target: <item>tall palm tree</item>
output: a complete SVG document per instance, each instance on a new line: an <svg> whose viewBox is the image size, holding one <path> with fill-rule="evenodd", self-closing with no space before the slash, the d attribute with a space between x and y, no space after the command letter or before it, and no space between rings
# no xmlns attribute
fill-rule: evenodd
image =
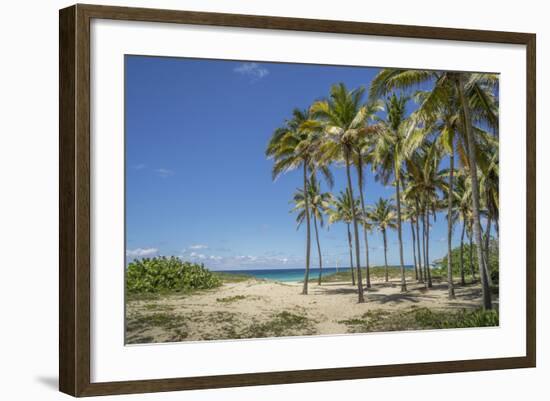
<svg viewBox="0 0 550 401"><path fill-rule="evenodd" d="M369 210L369 218L382 234L383 238L384 250L385 272L385 282L389 281L388 273L387 252L387 228L397 228L396 217L393 206L390 199L379 198L379 199Z"/></svg>
<svg viewBox="0 0 550 401"><path fill-rule="evenodd" d="M347 181L347 189L352 199L355 199L351 177L351 165L353 161L353 154L355 146L365 128L365 122L368 116L367 108L363 102L365 90L361 87L357 89L349 91L343 83L331 86L329 98L315 102L310 110L314 117L303 126L310 130L323 133L324 139L321 149L322 162L343 160L345 165ZM359 222L359 213L354 201L352 203L352 219L355 241L355 252L357 269L358 303L364 302L363 288L360 265Z"/></svg>
<svg viewBox="0 0 550 401"><path fill-rule="evenodd" d="M350 267L352 278L352 285L356 286L353 258L353 247L350 226L353 220L353 216L352 209L359 206L358 199L353 202L348 190L345 192L341 191L339 195L334 199L332 201L333 208L328 209L327 213L329 217L329 224L333 224L337 222L342 222L346 224L347 230L347 238L349 250L350 263Z"/></svg>
<svg viewBox="0 0 550 401"><path fill-rule="evenodd" d="M407 204L407 208L410 214L411 224L413 239L416 238L416 252L418 259L418 275L417 279L419 283L424 283L424 274L422 260L424 254L420 247L422 242L422 249L424 250L423 238L420 237L420 221L422 221L422 211L420 207L419 193L405 189L403 193L403 199ZM418 154L414 154L406 160L405 167L405 181L408 187L414 184L415 175L413 170L418 170L420 161Z"/></svg>
<svg viewBox="0 0 550 401"><path fill-rule="evenodd" d="M491 154L488 164L480 168L481 177L480 178L480 189L481 197L486 214L487 224L485 232L485 245L484 243L485 266L490 280L489 261L489 249L492 223L494 222L497 235L498 237L499 225L499 169L498 142L484 147L483 151Z"/></svg>
<svg viewBox="0 0 550 401"><path fill-rule="evenodd" d="M361 214L360 222L363 228L365 239L365 245L367 249L369 246L368 239L368 235L372 232L373 228L373 224L370 220L368 210L365 204L364 210ZM366 264L365 268L366 282L366 287L371 288L370 276L369 253L367 250L366 255ZM361 205L362 210L364 205Z"/></svg>
<svg viewBox="0 0 550 401"><path fill-rule="evenodd" d="M328 192L321 192L320 184L314 174L310 178L308 185L308 191L309 207L311 215L312 216L318 255L319 268L318 285L321 285L323 264L322 255L318 230L318 226L324 227L324 217L328 210L332 201L332 194ZM295 205L291 212L298 212L296 219L298 227L304 222L306 210L305 207L305 197L302 189L298 189L294 195L293 200Z"/></svg>
<svg viewBox="0 0 550 401"><path fill-rule="evenodd" d="M405 118L407 97L399 97L394 93L386 100L386 119L381 122L384 128L379 131L373 151L373 168L377 170L377 177L386 186L392 177L395 189L395 193L397 216L397 227L399 247L401 278L401 293L407 290L405 275L401 219L401 177L404 159L405 132L407 127Z"/></svg>
<svg viewBox="0 0 550 401"><path fill-rule="evenodd" d="M490 115L485 103L481 101L474 102L480 99L478 89L484 89L487 94L490 81L494 86L495 78L490 74L472 74L461 72L452 72L388 69L384 69L372 80L370 94L371 98L378 98L396 89L409 90L414 87L425 84L434 86L425 100L424 112L430 113L448 99L447 92L449 85L453 85L456 92L456 97L459 103L462 120L466 152L468 161L468 169L472 182L472 204L473 226L483 294L483 309L492 309L491 296L486 269L484 268L483 259L480 214L480 207L479 184L476 158L480 153L476 151L477 143L473 125L475 119Z"/></svg>
<svg viewBox="0 0 550 401"><path fill-rule="evenodd" d="M456 201L453 205L453 211L452 218L456 223L459 219L462 223L460 242L460 277L461 285L465 285L464 253L464 239L466 231L471 215L471 204L470 197L471 193L469 189L468 181L463 172L459 172L456 178L455 184L453 188L454 196Z"/></svg>
<svg viewBox="0 0 550 401"><path fill-rule="evenodd" d="M409 221L411 230L412 245L413 257L415 272L415 279L420 282L419 266L417 258L416 245L416 234L415 229L416 215L416 211L413 206L411 201L407 200L403 195L402 203L405 207L403 214L403 221Z"/></svg>
<svg viewBox="0 0 550 401"><path fill-rule="evenodd" d="M407 161L407 168L411 178L405 191L405 198L414 199L416 203L416 208L420 211L423 230L422 240L423 244L424 275L428 289L432 286L431 274L429 260L429 245L430 215L435 216L436 209L440 207L441 203L438 197L438 191L444 190L445 186L445 171L439 169L441 158L441 148L435 143L425 143L423 147L418 149Z"/></svg>
<svg viewBox="0 0 550 401"><path fill-rule="evenodd" d="M299 168L303 170L303 180L304 208L306 223L306 248L304 281L302 294L307 295L308 291L308 285L310 264L311 236L309 201L307 185L308 179L308 169L313 168L314 164L314 156L320 142L319 137L315 132L305 130L301 128L302 124L309 119L309 115L307 111L303 111L298 109L294 109L292 118L286 121L284 125L274 131L266 149L266 156L274 160L274 164L272 170L272 178L274 180L283 173Z"/></svg>
<svg viewBox="0 0 550 401"><path fill-rule="evenodd" d="M455 295L452 268L452 257L453 207L454 194L453 190L455 170L455 151L456 147L460 156L465 154L463 143L459 139L461 117L454 87L449 81L445 85L441 84L440 95L435 105L425 102L430 96L430 91L417 92L415 97L420 104L419 108L412 114L411 119L422 125L423 129L415 129L408 137L408 146L407 151L409 152L419 145L430 136L435 136L434 141L449 158L448 181L445 189L447 200L447 269L448 299L454 299Z"/></svg>
<svg viewBox="0 0 550 401"><path fill-rule="evenodd" d="M368 235L369 227L365 200L364 195L365 180L364 175L364 167L373 161L372 156L372 147L375 142L376 136L383 127L381 124L375 124L369 125L369 121L375 120L377 112L384 110L382 102L370 102L366 107L365 127L360 131L357 139L354 143L354 162L357 172L357 178L360 197L361 209L362 217L361 221L363 228L363 233L365 244L365 262L366 288L371 288L370 275L370 267L369 252Z"/></svg>

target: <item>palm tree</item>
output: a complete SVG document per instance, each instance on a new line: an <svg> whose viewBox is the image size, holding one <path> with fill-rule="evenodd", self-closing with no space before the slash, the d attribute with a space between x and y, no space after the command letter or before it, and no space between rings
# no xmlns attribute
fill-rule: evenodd
<svg viewBox="0 0 550 401"><path fill-rule="evenodd" d="M383 69L371 82L370 98L378 98L385 95L391 91L397 89L407 90L423 84L429 84L433 87L420 109L427 113L432 113L443 103L448 99L448 89L451 84L456 92L456 98L460 106L468 168L472 183L472 204L473 226L483 294L483 309L492 309L491 296L486 269L484 268L483 259L480 214L480 207L479 184L476 158L480 153L476 152L477 142L473 124L475 118L486 118L491 115L489 108L481 99L478 89L483 90L488 93L487 89L494 85L496 80L492 74L470 74L462 72L450 72L390 69Z"/></svg>
<svg viewBox="0 0 550 401"><path fill-rule="evenodd" d="M419 268L419 264L417 258L416 245L416 241L415 224L417 215L412 202L409 201L403 196L402 202L406 207L403 213L403 221L409 221L410 223L412 243L413 257L415 272L415 279L420 282Z"/></svg>
<svg viewBox="0 0 550 401"><path fill-rule="evenodd" d="M464 254L464 238L467 226L468 226L471 214L471 204L470 197L471 193L468 186L468 181L463 172L459 172L456 178L455 184L453 188L456 201L453 205L453 211L452 218L456 223L459 219L462 223L460 242L460 275L461 285L465 285Z"/></svg>
<svg viewBox="0 0 550 401"><path fill-rule="evenodd" d="M313 219L318 255L319 267L318 285L321 285L323 264L322 255L318 231L318 224L322 227L324 226L324 215L329 210L330 204L332 201L332 194L328 192L321 192L320 184L314 174L310 178L308 185L308 195L310 212ZM291 212L298 212L296 219L299 227L305 219L305 197L302 189L298 189L294 195L293 200L295 205Z"/></svg>
<svg viewBox="0 0 550 401"><path fill-rule="evenodd" d="M396 216L394 212L394 207L389 199L380 198L370 209L368 214L370 219L377 227L382 234L383 238L384 248L385 272L385 282L389 282L388 274L387 251L387 228L397 228L396 220Z"/></svg>
<svg viewBox="0 0 550 401"><path fill-rule="evenodd" d="M488 276L490 282L491 275L489 269L489 249L491 233L491 226L494 220L497 234L498 236L499 227L498 223L499 219L499 169L498 146L498 142L484 146L484 152L491 153L488 164L480 167L481 178L480 179L480 190L481 196L486 213L487 225L485 232L484 258Z"/></svg>
<svg viewBox="0 0 550 401"><path fill-rule="evenodd" d="M366 284L366 288L371 288L368 234L369 229L364 192L365 182L363 169L367 164L372 163L372 148L376 136L383 127L379 124L368 125L369 121L376 119L376 113L384 109L381 102L370 102L366 107L365 127L361 130L357 139L354 143L354 163L356 167L361 207L363 232L365 244L365 258L366 262L365 266Z"/></svg>
<svg viewBox="0 0 550 401"><path fill-rule="evenodd" d="M316 101L310 108L314 118L303 126L310 130L324 133L324 140L321 148L322 162L343 160L346 168L347 190L351 198L355 199L353 192L353 187L351 179L351 165L353 161L353 152L357 142L365 129L365 123L368 116L367 107L362 103L365 91L362 87L355 90L348 91L344 84L340 83L331 87L329 99ZM355 241L355 252L357 269L358 303L364 302L363 289L361 271L359 236L359 213L354 201L352 203L352 219Z"/></svg>
<svg viewBox="0 0 550 401"><path fill-rule="evenodd" d="M410 215L413 240L416 238L416 252L418 256L418 275L417 279L419 283L424 283L424 274L422 264L423 253L420 247L422 241L422 248L424 251L424 237L421 242L419 225L421 220L422 212L420 206L419 195L413 191L405 190L403 193L403 198L407 204L407 208ZM406 171L405 169L407 186L414 184L415 175L411 170L417 170L420 168L418 164L420 160L417 154L407 159L406 163Z"/></svg>
<svg viewBox="0 0 550 401"><path fill-rule="evenodd" d="M438 191L444 190L445 186L445 171L439 169L441 158L441 150L436 143L425 143L423 147L417 150L406 162L408 171L411 176L407 189L405 191L405 198L414 199L416 208L420 211L423 230L423 244L424 276L427 281L427 288L432 287L431 273L429 265L429 246L430 214L435 216L435 211L441 204L438 198Z"/></svg>
<svg viewBox="0 0 550 401"><path fill-rule="evenodd" d="M355 279L353 256L353 249L350 225L353 220L353 215L352 210L354 206L358 207L359 203L358 201L352 202L352 199L348 191L344 192L341 191L339 195L331 201L334 208L327 209L327 213L329 217L329 224L333 224L337 222L342 222L346 224L347 230L347 238L349 250L350 263L350 267L352 278L352 285L356 286Z"/></svg>
<svg viewBox="0 0 550 401"><path fill-rule="evenodd" d="M386 186L393 175L395 190L395 194L397 215L397 227L399 246L400 265L401 273L401 293L407 290L405 277L403 247L401 220L401 181L402 167L404 159L404 148L406 124L406 117L405 119L407 97L398 97L394 92L391 97L386 100L386 109L387 115L385 121L381 122L384 128L380 130L373 150L373 168L377 170L377 178Z"/></svg>
<svg viewBox="0 0 550 401"><path fill-rule="evenodd" d="M368 250L369 245L368 240L368 235L373 231L373 225L369 218L369 214L365 205L364 210L361 214L360 222L363 228L363 232L365 237L365 245ZM366 267L365 265L366 284L367 288L371 288L370 275L369 257L369 253L367 250L366 255ZM361 205L362 210L364 205Z"/></svg>
<svg viewBox="0 0 550 401"><path fill-rule="evenodd" d="M311 242L309 201L307 185L308 179L308 169L314 166L314 162L313 157L319 144L319 136L313 132L302 129L301 125L309 119L308 112L297 109L294 109L292 118L286 121L283 126L275 130L266 149L266 157L274 159L274 164L272 170L272 178L274 180L283 173L302 167L303 173L304 211L306 222L306 242L305 273L302 294L307 295L308 291L308 286L310 262L310 254Z"/></svg>

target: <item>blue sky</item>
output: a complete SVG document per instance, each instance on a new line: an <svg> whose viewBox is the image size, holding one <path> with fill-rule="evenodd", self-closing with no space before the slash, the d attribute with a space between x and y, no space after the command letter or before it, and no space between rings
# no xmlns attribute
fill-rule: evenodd
<svg viewBox="0 0 550 401"><path fill-rule="evenodd" d="M126 56L125 70L126 156L126 220L127 260L142 256L171 255L202 263L213 270L304 267L305 228L296 229L295 216L290 213L292 193L302 184L300 172L289 172L273 182L271 178L272 161L265 158L265 147L274 129L281 125L295 107L306 108L315 100L327 95L331 84L342 82L349 88L367 86L379 69L373 68L268 63L131 56ZM349 261L345 226L340 223L321 229L320 239L326 266L347 265ZM446 255L446 221L439 215L432 229L430 253L433 260ZM394 189L375 182L370 170L366 177L366 203L371 204L380 197L392 197ZM372 264L383 264L382 236L376 230L369 238ZM397 232L388 232L388 261L392 264L399 264ZM406 224L403 231L405 264L412 264L412 244L410 226ZM345 178L343 168L334 167L335 179L334 194L345 188ZM316 249L312 246L313 268L317 265ZM456 244L459 231L456 227L453 240Z"/></svg>

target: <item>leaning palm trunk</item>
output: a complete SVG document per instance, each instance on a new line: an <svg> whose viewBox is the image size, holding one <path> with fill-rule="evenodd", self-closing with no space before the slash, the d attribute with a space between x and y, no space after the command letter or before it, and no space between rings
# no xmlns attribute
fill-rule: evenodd
<svg viewBox="0 0 550 401"><path fill-rule="evenodd" d="M360 198L362 213L364 217L366 214L366 210L365 206L363 190L364 185L363 168L363 164L360 156L357 165L358 181L360 194ZM363 231L365 243L365 250L366 264L365 268L366 280L366 288L371 288L370 275L369 256L368 235L366 225L363 225Z"/></svg>
<svg viewBox="0 0 550 401"><path fill-rule="evenodd" d="M454 148L451 144L450 164L449 171L449 178L448 201L448 212L447 219L448 223L447 242L448 246L447 263L447 271L448 293L448 299L454 299L455 297L452 269L452 219L453 197L453 186L454 164Z"/></svg>
<svg viewBox="0 0 550 401"><path fill-rule="evenodd" d="M388 272L387 253L387 245L386 230L384 229L382 229L383 239L384 247L384 251L385 271L385 282L387 282L389 281Z"/></svg>
<svg viewBox="0 0 550 401"><path fill-rule="evenodd" d="M462 228L461 236L460 251L460 265L461 285L464 286L465 284L464 261L464 245L465 225L465 221L463 221Z"/></svg>
<svg viewBox="0 0 550 401"><path fill-rule="evenodd" d="M314 224L315 233L317 246L319 263L319 268L318 285L321 285L322 277L322 270L323 266L322 261L322 256L319 238L318 232L317 219L315 214L313 214Z"/></svg>
<svg viewBox="0 0 550 401"><path fill-rule="evenodd" d="M396 178L396 193L397 215L398 241L399 241L400 264L401 280L401 292L406 292L407 290L405 275L404 264L403 246L402 237L401 211L400 185L400 180L398 175Z"/></svg>
<svg viewBox="0 0 550 401"><path fill-rule="evenodd" d="M352 238L350 229L350 225L348 222L347 224L348 243L349 247L350 267L352 279L352 285L355 286L355 277L353 259L353 253Z"/></svg>
<svg viewBox="0 0 550 401"><path fill-rule="evenodd" d="M419 277L417 261L416 252L416 242L414 226L413 220L411 217L410 222L410 223L412 238L412 243L413 256L415 272L415 278L418 282L419 281Z"/></svg>
<svg viewBox="0 0 550 401"><path fill-rule="evenodd" d="M358 227L357 215L355 207L355 204L351 179L350 167L349 154L349 150L345 154L346 171L349 195L351 199L351 203L352 217L354 229L355 241L355 249L356 257L357 275L358 297L358 303L363 303L364 301L363 289L361 273L360 264L359 232Z"/></svg>
<svg viewBox="0 0 550 401"><path fill-rule="evenodd" d="M304 189L303 187L305 209L306 223L306 264L304 280L302 294L307 295L308 293L308 285L310 262L310 249L311 245L310 224L310 220L309 205L307 183L307 163L304 159L303 166L303 181Z"/></svg>
<svg viewBox="0 0 550 401"><path fill-rule="evenodd" d="M480 210L479 187L477 172L477 166L475 158L475 145L469 103L464 93L463 73L459 73L456 80L456 84L462 107L465 125L465 128L468 145L467 150L469 165L469 171L471 179L473 210L473 230L475 238L477 256L483 296L483 307L486 311L492 309L492 303L490 289L486 270L483 267L483 256L480 217Z"/></svg>

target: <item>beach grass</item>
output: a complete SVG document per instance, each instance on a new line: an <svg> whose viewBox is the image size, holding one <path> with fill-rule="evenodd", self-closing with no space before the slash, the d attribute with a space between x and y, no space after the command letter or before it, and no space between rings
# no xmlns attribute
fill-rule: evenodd
<svg viewBox="0 0 550 401"><path fill-rule="evenodd" d="M327 274L322 276L322 282L334 282L351 281L352 279L351 270L348 269L337 273L333 273ZM379 280L385 278L385 267L381 266L369 267L370 278L374 280ZM400 266L388 266L388 276L390 280L395 279L400 279ZM414 278L414 269L407 268L405 272L407 280ZM363 279L365 279L364 270L362 267Z"/></svg>
<svg viewBox="0 0 550 401"><path fill-rule="evenodd" d="M384 310L377 310L369 311L359 316L349 319L339 321L339 323L346 325L349 333L357 333L410 330L443 329L499 326L499 320L498 312L494 310L485 311L481 309L470 310L462 309L457 311L441 310L437 310L425 308L418 308L413 305L408 310L402 311L392 312Z"/></svg>
<svg viewBox="0 0 550 401"><path fill-rule="evenodd" d="M238 301L243 300L247 298L247 296L243 295L234 295L236 296L232 296L220 298L216 298L217 303L218 302L227 303L232 303Z"/></svg>
<svg viewBox="0 0 550 401"><path fill-rule="evenodd" d="M217 271L219 272L212 272L214 276L215 276L219 279L224 283L235 283L242 282L250 280L258 280L258 279L251 275L240 273L221 272Z"/></svg>

